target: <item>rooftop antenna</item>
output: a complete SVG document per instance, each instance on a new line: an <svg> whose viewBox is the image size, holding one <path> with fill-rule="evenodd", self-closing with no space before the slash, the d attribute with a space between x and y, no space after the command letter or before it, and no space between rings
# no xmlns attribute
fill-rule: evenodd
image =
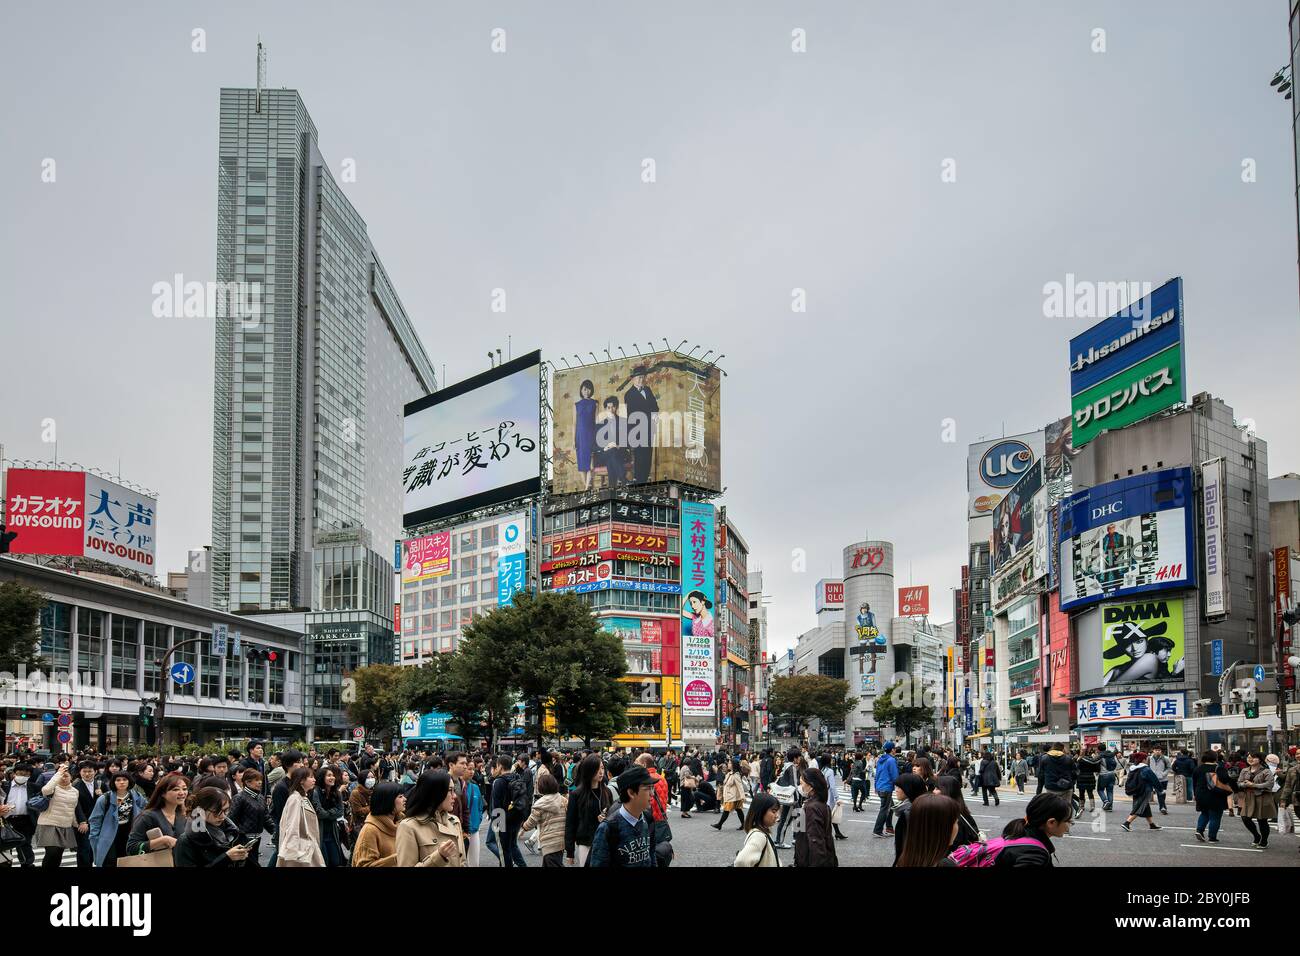
<svg viewBox="0 0 1300 956"><path fill-rule="evenodd" d="M266 84L266 54L259 34L257 44L256 88L255 99L255 112L261 113L262 91Z"/></svg>

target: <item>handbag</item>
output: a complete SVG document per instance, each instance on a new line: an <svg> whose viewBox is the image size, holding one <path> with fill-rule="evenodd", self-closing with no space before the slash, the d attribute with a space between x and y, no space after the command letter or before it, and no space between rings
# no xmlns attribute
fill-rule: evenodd
<svg viewBox="0 0 1300 956"><path fill-rule="evenodd" d="M0 819L0 851L17 847L26 844L26 838L5 819Z"/></svg>
<svg viewBox="0 0 1300 956"><path fill-rule="evenodd" d="M154 851L146 851L133 855L125 855L117 858L117 867L152 868L171 868L175 866L172 848L164 848Z"/></svg>
<svg viewBox="0 0 1300 956"><path fill-rule="evenodd" d="M832 825L837 825L841 823L843 819L843 808L841 803L837 801L831 812L830 818Z"/></svg>

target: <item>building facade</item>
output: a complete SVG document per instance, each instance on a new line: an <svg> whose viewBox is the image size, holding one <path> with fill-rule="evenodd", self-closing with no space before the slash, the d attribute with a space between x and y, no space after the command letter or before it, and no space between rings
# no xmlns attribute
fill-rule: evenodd
<svg viewBox="0 0 1300 956"><path fill-rule="evenodd" d="M162 592L126 586L104 576L89 577L10 558L0 558L0 582L15 582L40 590L48 600L40 615L40 653L50 666L45 678L59 674L73 703L68 742L58 741L57 701L65 692L41 693L29 679L7 688L0 697L7 751L22 739L55 753L88 747L105 752L152 742L140 708L156 706L161 688L166 687L165 715L160 729L163 744L203 743L256 737L285 743L303 739L305 728L303 701L305 661L302 634L270 623L195 606ZM225 625L228 633L226 655L213 655L213 625ZM174 664L189 664L187 684L176 683L169 675ZM250 647L275 651L276 660L249 659ZM166 658L161 668L154 661Z"/></svg>

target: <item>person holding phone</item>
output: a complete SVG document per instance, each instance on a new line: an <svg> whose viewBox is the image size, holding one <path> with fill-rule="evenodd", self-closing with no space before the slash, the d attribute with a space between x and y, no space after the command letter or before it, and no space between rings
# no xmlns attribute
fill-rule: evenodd
<svg viewBox="0 0 1300 956"><path fill-rule="evenodd" d="M194 809L188 829L181 835L174 849L175 867L243 867L246 863L251 847L256 843L256 839L245 841L237 826L227 818L231 799L224 788L213 786L200 788L194 795Z"/></svg>
<svg viewBox="0 0 1300 956"><path fill-rule="evenodd" d="M175 847L178 837L186 828L186 819L183 808L189 794L189 782L181 773L170 773L163 776L154 787L144 810L132 824L126 847L127 854L131 855Z"/></svg>
<svg viewBox="0 0 1300 956"><path fill-rule="evenodd" d="M41 793L48 801L48 805L37 818L34 845L44 849L42 868L58 868L61 864L64 850L71 850L75 853L78 848L78 836L86 834L89 828L88 820L80 805L79 796L73 785L69 765L65 762L60 764L52 777L41 789Z"/></svg>

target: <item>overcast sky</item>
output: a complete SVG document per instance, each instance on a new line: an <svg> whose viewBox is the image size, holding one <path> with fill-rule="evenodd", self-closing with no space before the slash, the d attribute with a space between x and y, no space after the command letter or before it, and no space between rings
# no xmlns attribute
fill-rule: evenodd
<svg viewBox="0 0 1300 956"><path fill-rule="evenodd" d="M1267 82L1287 58L1287 1L881 3L838 0L737 3L32 4L7 7L0 47L7 96L0 102L4 376L0 437L10 458L53 458L41 439L43 419L55 419L61 459L112 469L159 492L159 571L182 568L186 550L210 542L213 327L203 319L153 319L151 286L176 274L203 282L213 278L219 87L253 85L257 34L269 50L269 85L300 90L333 170L355 159L357 182L345 184L436 366L452 382L485 368L488 347L557 355L684 338L723 353L724 498L768 581L771 645L780 650L813 624L813 582L838 573L842 546L868 535L896 543L899 582L930 583L938 621L948 619L966 548L966 443L1028 430L1068 413L1067 340L1096 320L1044 317L1045 282L1185 279L1189 395L1207 389L1256 422L1274 475L1300 469L1296 211L1289 107ZM508 312L490 312L492 289L506 289ZM807 313L791 312L794 288L806 289ZM940 440L945 417L956 420L956 444ZM492 29L505 30L506 53L492 52ZM643 159L655 160L657 182L642 182ZM793 30L805 30L807 52L792 51ZM55 160L56 181L41 182L44 159ZM807 553L807 571L791 570L795 548Z"/></svg>

